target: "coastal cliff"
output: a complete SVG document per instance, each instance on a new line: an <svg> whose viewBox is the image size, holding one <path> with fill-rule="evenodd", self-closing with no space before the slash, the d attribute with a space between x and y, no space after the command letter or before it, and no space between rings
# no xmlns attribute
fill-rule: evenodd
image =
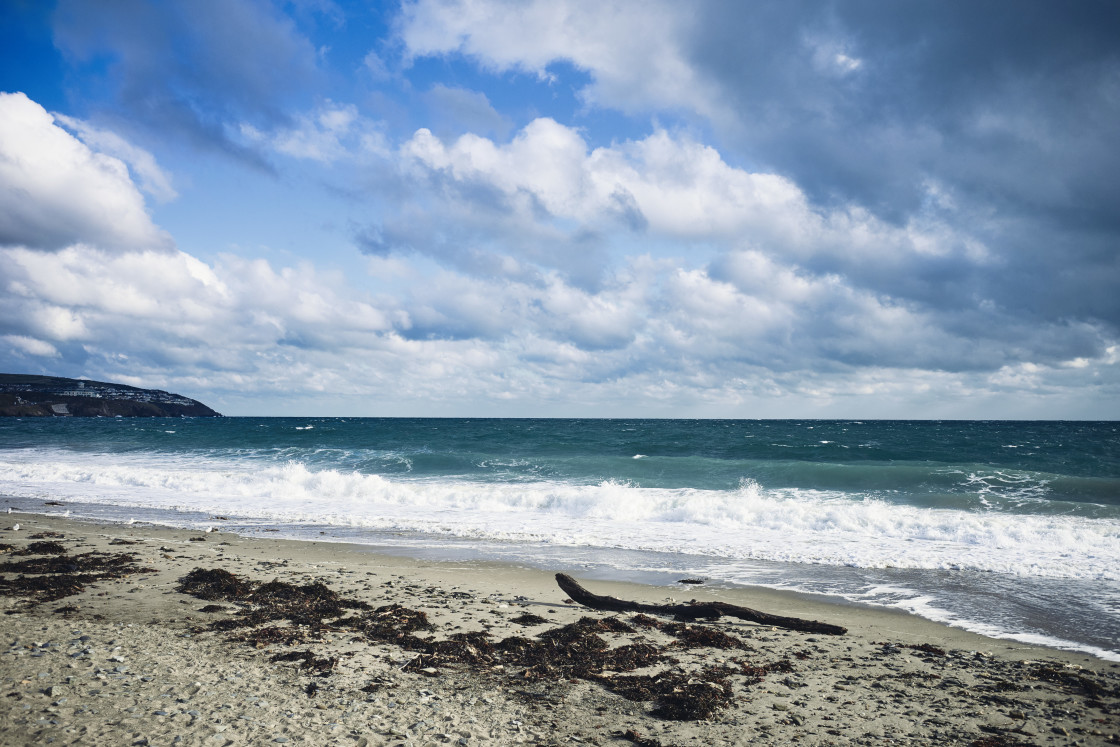
<svg viewBox="0 0 1120 747"><path fill-rule="evenodd" d="M16 374L0 374L0 416L29 417L73 416L84 417L219 417L220 413L193 399L160 390L142 389L121 384L47 376Z"/></svg>

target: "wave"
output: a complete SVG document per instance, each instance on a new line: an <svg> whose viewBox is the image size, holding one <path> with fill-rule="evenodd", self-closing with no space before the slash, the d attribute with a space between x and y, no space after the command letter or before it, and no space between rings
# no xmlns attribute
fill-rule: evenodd
<svg viewBox="0 0 1120 747"><path fill-rule="evenodd" d="M367 474L360 471L310 467L295 461L276 463L167 454L116 454L110 463L103 455L43 450L0 454L0 490L9 495L172 510L209 512L290 524L321 524L377 530L416 531L467 538L679 553L688 555L876 568L960 569L1039 577L1120 580L1120 519L910 505L848 491L801 488L768 488L749 478L730 489L650 488L623 480L603 480L589 485L553 480L510 482L451 477Z"/></svg>

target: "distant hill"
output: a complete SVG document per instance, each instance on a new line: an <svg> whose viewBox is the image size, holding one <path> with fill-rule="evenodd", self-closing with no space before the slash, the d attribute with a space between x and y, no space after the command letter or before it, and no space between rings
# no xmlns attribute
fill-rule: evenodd
<svg viewBox="0 0 1120 747"><path fill-rule="evenodd" d="M217 417L221 414L195 400L160 390L143 389L120 384L56 377L19 374L0 374L0 416L33 417L41 416L114 417Z"/></svg>

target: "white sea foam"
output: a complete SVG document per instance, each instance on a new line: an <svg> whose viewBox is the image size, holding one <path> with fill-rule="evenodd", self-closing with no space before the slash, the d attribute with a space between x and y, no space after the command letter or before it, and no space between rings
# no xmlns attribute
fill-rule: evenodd
<svg viewBox="0 0 1120 747"><path fill-rule="evenodd" d="M111 457L62 451L6 451L0 458L0 492L12 495L126 506L218 513L288 523L431 532L465 538L540 542L549 544L660 551L702 556L852 566L862 568L966 569L1039 577L1120 580L1120 522L1114 520L925 508L894 504L837 492L792 489L768 490L747 479L735 490L653 489L612 481L586 485L557 482L501 483L442 478L410 479L305 467L301 463L272 464L165 454L117 455Z"/></svg>

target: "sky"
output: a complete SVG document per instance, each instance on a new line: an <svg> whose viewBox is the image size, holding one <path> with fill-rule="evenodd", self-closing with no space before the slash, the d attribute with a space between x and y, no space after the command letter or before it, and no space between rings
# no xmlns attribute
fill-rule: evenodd
<svg viewBox="0 0 1120 747"><path fill-rule="evenodd" d="M1113 0L1000 2L735 0L404 0L5 0L0 15L0 370L112 381L184 393L228 415L606 417L1120 419L1120 5Z"/></svg>

